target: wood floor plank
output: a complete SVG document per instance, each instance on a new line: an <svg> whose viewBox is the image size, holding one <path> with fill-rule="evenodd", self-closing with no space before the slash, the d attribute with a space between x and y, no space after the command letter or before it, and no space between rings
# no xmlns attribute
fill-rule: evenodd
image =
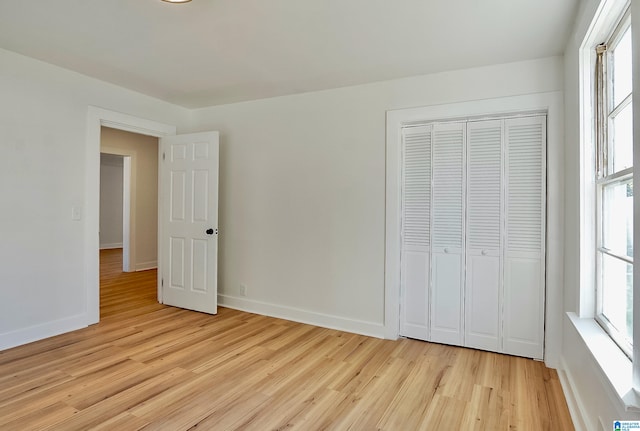
<svg viewBox="0 0 640 431"><path fill-rule="evenodd" d="M394 341L377 339L223 308L214 316L157 304L155 270L124 274L121 270L121 250L101 251L101 323L85 329L0 352L0 429L81 431L88 430L226 430L340 430L448 430L526 431L574 429L556 372L533 360L406 339Z"/></svg>
<svg viewBox="0 0 640 431"><path fill-rule="evenodd" d="M497 429L508 429L509 420L510 416L509 393L504 391L485 386L475 385L474 386L470 401L467 405L462 417L461 428L466 430L489 431Z"/></svg>
<svg viewBox="0 0 640 431"><path fill-rule="evenodd" d="M407 379L413 366L404 360L397 358L392 358L381 366L372 378L367 380L365 385L358 388L356 392L351 392L350 398L344 416L331 425L329 429L340 430L367 430L378 429L377 425L385 411ZM358 408L352 408L352 404L357 404Z"/></svg>
<svg viewBox="0 0 640 431"><path fill-rule="evenodd" d="M218 370L206 372L198 375L190 382L179 387L170 389L159 396L149 400L139 407L130 409L131 413L137 416L154 420L146 429L151 430L178 429L189 429L216 412L223 410L234 401L232 394L239 390L242 394L251 388L247 382L261 378L265 374L264 362L260 357L261 353L270 354L267 349L254 347L256 354L253 361L248 365L240 365L223 373ZM162 420L158 420L158 410L162 410ZM206 382L206 386L202 384Z"/></svg>
<svg viewBox="0 0 640 431"><path fill-rule="evenodd" d="M59 402L67 402L71 399L78 399L92 389L97 390L103 389L98 396L106 397L112 393L112 387L108 382L119 382L136 371L141 369L142 364L136 363L134 361L126 360L89 374L59 383L45 385L36 391L23 392L18 394L8 401L0 406L0 426L13 419L29 413L34 410L44 409Z"/></svg>
<svg viewBox="0 0 640 431"><path fill-rule="evenodd" d="M183 369L175 368L162 373L136 384L113 395L97 401L88 402L89 405L70 418L58 424L59 428L68 431L79 431L98 428L114 419L114 412L122 412L117 422L138 423L146 427L150 421L135 417L129 413L130 409L159 394L183 383L190 377L189 372ZM116 429L131 429L129 428L112 428Z"/></svg>
<svg viewBox="0 0 640 431"><path fill-rule="evenodd" d="M234 425L245 421L249 418L254 417L264 404L268 402L269 397L259 392L255 393L249 391L242 393L238 392L234 392L232 400L222 408L214 410L206 417L188 429L191 430L230 430L241 429L239 425Z"/></svg>
<svg viewBox="0 0 640 431"><path fill-rule="evenodd" d="M143 429L149 424L146 420L133 416L125 412L112 417L113 418L108 419L89 428L82 428L85 430L90 429L93 431L111 431L115 430L130 431L138 431ZM67 424L62 423L61 426L66 426Z"/></svg>
<svg viewBox="0 0 640 431"><path fill-rule="evenodd" d="M74 378L67 374L55 369L43 372L39 370L35 371L30 369L26 369L19 373L8 375L0 384L0 406L11 401L17 396L22 393L33 393L48 385L56 385Z"/></svg>
<svg viewBox="0 0 640 431"><path fill-rule="evenodd" d="M409 363L410 373L386 409L378 425L380 429L416 429L425 416L429 405L441 384L444 375L447 369L447 365L440 362L431 361L426 357L422 357ZM416 392L415 381L421 382L421 389Z"/></svg>
<svg viewBox="0 0 640 431"><path fill-rule="evenodd" d="M11 430L21 430L42 429L52 424L56 425L68 418L73 416L79 411L72 407L67 405L63 401L38 409L33 410L11 421L1 424L2 429Z"/></svg>
<svg viewBox="0 0 640 431"><path fill-rule="evenodd" d="M432 430L448 429L457 430L465 430L462 423L463 419L462 413L467 406L467 402L463 400L442 395L435 394L428 407L427 412L422 422L416 429L425 431ZM519 430L522 429L537 429L535 428L526 428L512 427L507 429Z"/></svg>

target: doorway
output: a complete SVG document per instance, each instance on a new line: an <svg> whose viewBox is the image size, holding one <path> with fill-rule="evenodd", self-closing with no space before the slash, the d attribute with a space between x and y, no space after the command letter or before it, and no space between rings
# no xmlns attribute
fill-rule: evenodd
<svg viewBox="0 0 640 431"><path fill-rule="evenodd" d="M100 252L101 259L105 256L104 249L121 249L122 272L146 271L157 268L158 174L158 138L102 126L100 133L101 164L100 171Z"/></svg>
<svg viewBox="0 0 640 431"><path fill-rule="evenodd" d="M132 189L131 177L132 155L113 154L117 151L101 148L100 159L100 205L99 228L100 250L117 249L122 249L121 270L125 272L131 272L135 265L132 261L130 252L132 240L131 235L131 193Z"/></svg>
<svg viewBox="0 0 640 431"><path fill-rule="evenodd" d="M105 109L89 106L88 110L87 135L87 153L85 177L86 188L85 201L86 205L85 238L85 249L89 251L86 255L85 268L86 302L86 324L90 325L99 322L100 318L99 247L99 236L96 234L99 230L100 164L101 130L103 126L120 131L126 131L157 138L166 136L175 135L176 127ZM158 300L161 300L160 284L157 283ZM156 207L155 217L157 221L158 215ZM156 253L160 255L158 246ZM137 262L136 267L141 264ZM158 260L157 265L161 264Z"/></svg>
<svg viewBox="0 0 640 431"><path fill-rule="evenodd" d="M158 208L158 162L159 138L107 127L101 127L100 136L101 161L122 160L122 223L117 226L123 233L123 266L125 273L157 268ZM111 242L106 237L116 228L110 227L101 217L99 229L108 228L100 238L100 248ZM99 216L110 215L101 206ZM102 194L108 188L101 184L101 201L104 200ZM105 166L109 171L112 167ZM119 206L114 212L120 211Z"/></svg>

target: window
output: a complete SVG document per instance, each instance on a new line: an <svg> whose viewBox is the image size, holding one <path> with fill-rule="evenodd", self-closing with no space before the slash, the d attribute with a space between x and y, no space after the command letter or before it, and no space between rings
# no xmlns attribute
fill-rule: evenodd
<svg viewBox="0 0 640 431"><path fill-rule="evenodd" d="M596 195L597 283L596 319L628 356L632 355L633 297L633 171L632 58L630 14L626 12L606 43L597 47L595 86L596 108L595 112L596 134Z"/></svg>

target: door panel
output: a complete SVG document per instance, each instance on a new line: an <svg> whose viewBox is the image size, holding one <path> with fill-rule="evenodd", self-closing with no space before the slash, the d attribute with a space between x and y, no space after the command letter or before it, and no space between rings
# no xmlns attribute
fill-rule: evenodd
<svg viewBox="0 0 640 431"><path fill-rule="evenodd" d="M464 123L450 123L433 125L432 224L432 257L431 306L430 310L431 320L430 332L432 341L458 345L463 345L463 315L464 251L465 175L465 143L466 127Z"/></svg>
<svg viewBox="0 0 640 431"><path fill-rule="evenodd" d="M161 252L162 302L168 305L214 314L217 312L217 245L218 211L218 132L206 132L194 134L167 137L160 140L160 145L162 156L160 162L161 195L161 223L160 235Z"/></svg>
<svg viewBox="0 0 640 431"><path fill-rule="evenodd" d="M170 195L170 209L171 207L170 219L172 222L181 221L185 221L186 208L185 207L186 198L185 193L186 189L186 180L184 171L170 171L171 178Z"/></svg>
<svg viewBox="0 0 640 431"><path fill-rule="evenodd" d="M431 306L431 341L455 345L463 345L462 320L462 253L440 253L434 252L432 259L432 283Z"/></svg>
<svg viewBox="0 0 640 431"><path fill-rule="evenodd" d="M209 174L208 170L195 170L193 173L193 195L192 199L193 205L193 216L194 222L207 222L209 219L208 215L209 197L209 192L208 188L209 180Z"/></svg>
<svg viewBox="0 0 640 431"><path fill-rule="evenodd" d="M185 289L185 273L184 269L185 257L185 238L170 237L170 263L169 267L170 273L169 278L169 287L176 289Z"/></svg>
<svg viewBox="0 0 640 431"><path fill-rule="evenodd" d="M428 297L429 275L429 254L423 251L415 250L403 252L401 279L401 292L402 296L401 309L401 319L400 334L408 337L420 339L425 341L429 339L429 313Z"/></svg>
<svg viewBox="0 0 640 431"><path fill-rule="evenodd" d="M468 123L467 128L467 244L467 257L465 299L465 346L500 352L502 347L501 331L502 317L502 279L501 275L503 210L503 165L502 160L504 131L502 120L482 120Z"/></svg>
<svg viewBox="0 0 640 431"><path fill-rule="evenodd" d="M478 254L467 253L467 278L465 332L465 346L499 352L501 351L501 337L500 330L501 316L499 292L500 280L500 257Z"/></svg>
<svg viewBox="0 0 640 431"><path fill-rule="evenodd" d="M505 158L506 184L506 218L505 265L504 353L543 359L544 336L544 302L545 294L544 245L546 209L546 175L546 116L505 120L506 154Z"/></svg>
<svg viewBox="0 0 640 431"><path fill-rule="evenodd" d="M507 256L505 272L505 285L510 287L505 291L505 319L504 352L515 355L539 359L543 358L543 313L541 297L543 297L541 277L541 266L540 259Z"/></svg>
<svg viewBox="0 0 640 431"><path fill-rule="evenodd" d="M206 293L208 288L207 283L207 278L208 244L208 240L195 239L191 241L193 245L192 250L192 282L193 290L199 292Z"/></svg>
<svg viewBox="0 0 640 431"><path fill-rule="evenodd" d="M430 126L403 128L403 143L402 147L403 159L402 182L402 222L401 281L400 329L400 335L425 340L429 338L429 310L428 299L430 255L431 169L431 139L432 131Z"/></svg>

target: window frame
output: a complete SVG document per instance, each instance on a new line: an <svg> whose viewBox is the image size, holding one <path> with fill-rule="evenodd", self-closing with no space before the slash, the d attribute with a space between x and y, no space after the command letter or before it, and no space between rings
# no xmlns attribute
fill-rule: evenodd
<svg viewBox="0 0 640 431"><path fill-rule="evenodd" d="M615 327L603 313L603 262L604 256L609 256L620 261L633 265L633 259L614 252L604 247L604 239L605 205L603 195L607 186L623 183L629 180L633 181L634 166L609 174L613 169L613 159L609 150L612 145L611 123L618 114L633 102L633 90L616 106L613 91L613 55L618 45L627 31L631 29L631 7L627 5L620 17L612 27L604 44L606 48L603 55L602 68L602 82L599 84L597 74L593 75L593 90L595 105L601 100L605 111L602 120L603 134L596 133L595 145L596 159L594 172L595 176L595 240L595 308L594 319L620 348L629 359L633 359L633 344L629 342L624 333ZM596 109L592 118L595 127L598 121L598 113Z"/></svg>

